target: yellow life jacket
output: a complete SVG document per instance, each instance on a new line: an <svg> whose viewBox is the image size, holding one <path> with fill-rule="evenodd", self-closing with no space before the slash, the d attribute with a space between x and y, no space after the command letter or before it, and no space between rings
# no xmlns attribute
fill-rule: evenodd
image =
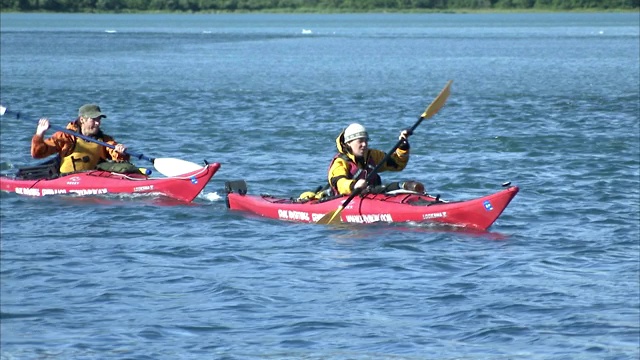
<svg viewBox="0 0 640 360"><path fill-rule="evenodd" d="M67 173L79 171L95 169L101 158L100 154L103 150L101 145L92 142L86 141L80 138L76 138L76 140L73 151L71 154L63 158L60 167L60 173Z"/></svg>

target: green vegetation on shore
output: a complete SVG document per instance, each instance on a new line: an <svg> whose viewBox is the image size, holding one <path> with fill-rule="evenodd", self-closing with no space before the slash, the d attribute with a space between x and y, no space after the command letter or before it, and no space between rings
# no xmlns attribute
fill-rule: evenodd
<svg viewBox="0 0 640 360"><path fill-rule="evenodd" d="M317 13L348 12L411 12L508 11L593 11L636 10L640 8L640 0L0 0L0 11L38 12L42 11L53 12L164 12L267 12Z"/></svg>

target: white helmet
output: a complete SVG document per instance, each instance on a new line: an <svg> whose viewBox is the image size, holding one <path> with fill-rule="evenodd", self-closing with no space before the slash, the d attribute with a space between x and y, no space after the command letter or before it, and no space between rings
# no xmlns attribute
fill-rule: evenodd
<svg viewBox="0 0 640 360"><path fill-rule="evenodd" d="M364 138L368 140L369 139L368 134L366 130L362 125L356 123L352 123L354 124L351 124L345 129L344 134L344 139L345 143L348 143L353 140L360 138Z"/></svg>

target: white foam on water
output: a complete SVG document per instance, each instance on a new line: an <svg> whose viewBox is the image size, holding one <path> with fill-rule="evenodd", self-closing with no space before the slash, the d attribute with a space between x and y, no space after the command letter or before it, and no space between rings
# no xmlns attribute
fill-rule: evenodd
<svg viewBox="0 0 640 360"><path fill-rule="evenodd" d="M202 194L201 196L207 200L212 202L221 200L223 198L215 192L211 192L211 193Z"/></svg>

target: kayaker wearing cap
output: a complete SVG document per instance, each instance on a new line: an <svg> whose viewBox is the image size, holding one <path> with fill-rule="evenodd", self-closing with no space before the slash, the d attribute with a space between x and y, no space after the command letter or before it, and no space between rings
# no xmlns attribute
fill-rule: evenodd
<svg viewBox="0 0 640 360"><path fill-rule="evenodd" d="M78 171L94 169L99 162L110 160L119 162L128 160L129 156L125 154L126 146L119 144L110 136L103 133L100 128L101 120L107 116L102 113L100 107L94 104L85 104L79 108L78 118L68 124L65 128L115 146L115 149L107 148L103 146L60 131L56 132L48 139L44 140L44 134L50 127L49 119L45 118L40 118L35 134L32 138L31 147L31 154L33 158L43 158L58 153L61 159L60 168L60 173L68 173Z"/></svg>
<svg viewBox="0 0 640 360"><path fill-rule="evenodd" d="M367 186L365 179L368 175L385 157L385 152L375 149L369 149L368 145L369 141L368 131L361 124L353 123L343 130L336 139L338 153L333 159L328 172L328 181L335 194L348 195L355 189ZM381 166L378 172L389 171L400 171L405 168L409 160L409 145L408 140L409 134L407 130L403 130L398 138L404 141L389 159L387 163ZM381 185L381 178L376 174L368 185L373 186Z"/></svg>

